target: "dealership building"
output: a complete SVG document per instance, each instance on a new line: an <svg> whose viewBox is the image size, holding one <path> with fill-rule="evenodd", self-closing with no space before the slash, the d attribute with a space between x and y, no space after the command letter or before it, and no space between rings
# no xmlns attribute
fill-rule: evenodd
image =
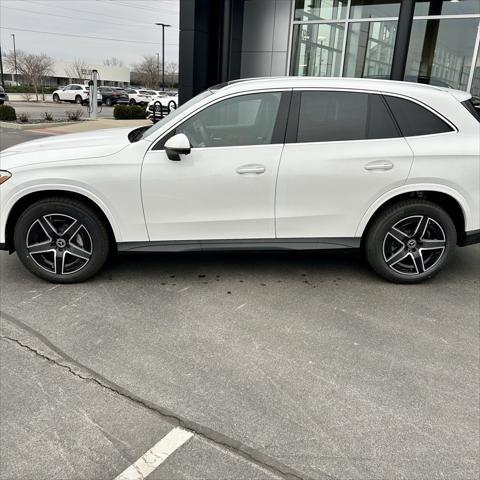
<svg viewBox="0 0 480 480"><path fill-rule="evenodd" d="M302 76L387 78L445 86L468 91L480 97L480 0L383 1L331 0L180 0L180 93L182 102L213 84L240 78L286 75Z"/></svg>

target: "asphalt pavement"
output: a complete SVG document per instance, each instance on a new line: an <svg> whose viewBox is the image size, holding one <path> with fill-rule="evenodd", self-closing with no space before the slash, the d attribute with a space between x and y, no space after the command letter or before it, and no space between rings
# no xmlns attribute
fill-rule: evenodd
<svg viewBox="0 0 480 480"><path fill-rule="evenodd" d="M479 475L479 392L480 245L457 249L449 266L431 281L415 286L390 285L372 273L358 253L322 252L284 252L134 255L115 257L97 277L83 284L61 286L49 284L27 273L14 254L0 253L1 382L0 387L0 479L113 479L179 426L193 436L154 470L148 480L335 479L477 479ZM0 131L0 147L24 137Z"/></svg>

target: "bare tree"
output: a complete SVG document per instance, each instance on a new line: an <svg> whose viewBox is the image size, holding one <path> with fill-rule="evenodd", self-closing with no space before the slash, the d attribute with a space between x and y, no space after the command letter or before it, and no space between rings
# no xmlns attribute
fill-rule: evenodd
<svg viewBox="0 0 480 480"><path fill-rule="evenodd" d="M118 58L116 57L112 57L104 60L103 64L106 66L115 67L122 67L124 66L124 62Z"/></svg>
<svg viewBox="0 0 480 480"><path fill-rule="evenodd" d="M75 59L69 66L65 68L65 72L68 77L73 81L77 81L81 82L89 76L84 72L90 68L88 64L84 61L80 59Z"/></svg>
<svg viewBox="0 0 480 480"><path fill-rule="evenodd" d="M158 65L156 56L152 55L144 55L143 60L141 63L132 66L133 76L138 79L138 81L148 88L153 88L158 87L160 81L160 77L159 73L161 66Z"/></svg>
<svg viewBox="0 0 480 480"><path fill-rule="evenodd" d="M53 59L45 54L37 54L27 53L20 50L16 52L16 62L18 73L23 77L24 81L33 86L35 91L36 101L38 101L38 88L42 85L42 81L48 74L52 73L53 63ZM10 69L14 69L15 65L14 51L9 51L5 56L5 62Z"/></svg>
<svg viewBox="0 0 480 480"><path fill-rule="evenodd" d="M166 84L171 88L173 88L178 81L178 64L175 62L167 62L165 65L165 76Z"/></svg>

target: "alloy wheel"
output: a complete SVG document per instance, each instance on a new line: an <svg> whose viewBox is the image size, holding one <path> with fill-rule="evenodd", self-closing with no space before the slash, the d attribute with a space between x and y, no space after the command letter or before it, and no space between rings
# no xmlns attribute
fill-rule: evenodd
<svg viewBox="0 0 480 480"><path fill-rule="evenodd" d="M84 224L70 216L57 213L52 213L37 218L28 229L26 237L26 246L28 253L37 265L48 272L60 275L67 275L80 271L89 263L93 253L93 244L91 236Z"/></svg>
<svg viewBox="0 0 480 480"><path fill-rule="evenodd" d="M444 254L446 246L446 238L444 230L437 221L430 217L425 215L415 215L404 218L393 225L386 234L383 241L383 256L385 261L389 268L398 273L411 276L420 275L432 269L440 260Z"/></svg>

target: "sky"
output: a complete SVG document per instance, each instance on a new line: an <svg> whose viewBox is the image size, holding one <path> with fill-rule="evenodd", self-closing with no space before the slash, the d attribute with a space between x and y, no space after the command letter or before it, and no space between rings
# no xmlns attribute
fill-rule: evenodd
<svg viewBox="0 0 480 480"><path fill-rule="evenodd" d="M165 30L165 61L178 63L179 11L179 0L0 0L0 37L2 53L13 49L13 41L11 34L15 34L16 49L32 53L45 53L57 60L71 61L78 58L89 64L102 64L105 58L118 57L128 67L141 61L143 55L161 54L162 42L161 27L153 24L159 21L173 26Z"/></svg>

